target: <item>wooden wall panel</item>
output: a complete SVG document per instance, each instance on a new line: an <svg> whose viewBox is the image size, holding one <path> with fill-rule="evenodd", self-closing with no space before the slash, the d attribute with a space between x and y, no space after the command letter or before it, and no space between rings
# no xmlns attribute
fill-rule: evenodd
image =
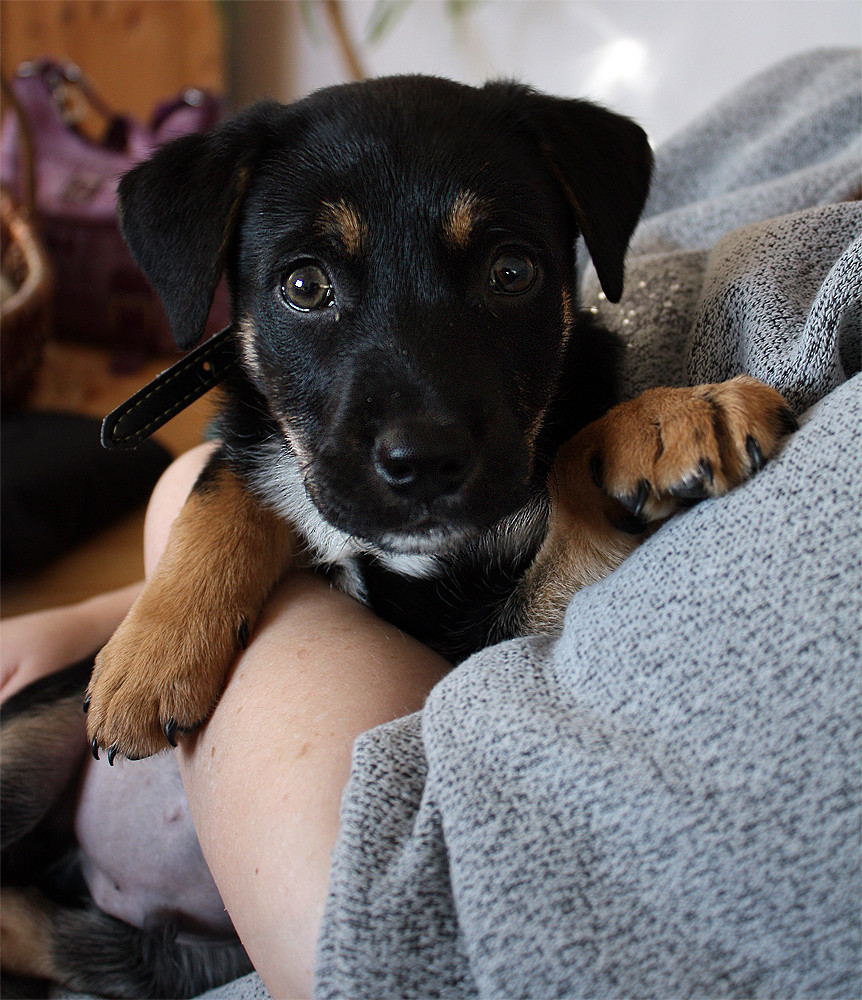
<svg viewBox="0 0 862 1000"><path fill-rule="evenodd" d="M157 101L174 94L187 85L223 90L225 80L223 35L218 5L210 0L2 0L0 7L0 65L5 76L11 76L19 62L45 55L77 62L109 106L145 118Z"/></svg>

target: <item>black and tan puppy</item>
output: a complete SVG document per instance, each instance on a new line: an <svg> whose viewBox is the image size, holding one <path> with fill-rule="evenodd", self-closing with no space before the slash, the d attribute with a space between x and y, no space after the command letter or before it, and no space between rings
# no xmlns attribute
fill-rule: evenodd
<svg viewBox="0 0 862 1000"><path fill-rule="evenodd" d="M622 293L624 254L648 191L652 156L639 126L592 104L543 96L515 83L495 83L476 89L437 79L404 76L331 89L288 107L263 103L212 133L175 142L122 181L122 230L140 264L165 303L181 348L199 340L217 281L227 272L239 354L219 426L223 447L201 478L173 531L166 555L122 627L100 655L89 691L88 732L94 746L130 757L150 755L203 722L219 696L229 667L273 585L298 550L331 572L340 585L454 660L504 636L556 625L571 591L612 569L632 549L631 516L643 521L668 514L675 499L720 493L749 474L773 449L784 427L782 398L750 379L693 390L664 390L624 407L559 450L614 403L614 340L578 313L575 243L583 236L605 293L614 302Z"/></svg>
<svg viewBox="0 0 862 1000"><path fill-rule="evenodd" d="M296 558L319 565L336 583L455 662L492 641L558 627L571 593L617 566L652 526L686 502L726 491L761 466L790 424L781 396L750 378L691 389L658 389L614 408L616 344L578 309L576 246L582 236L608 299L620 299L626 248L647 196L652 159L646 136L633 122L587 102L549 98L510 82L477 89L431 78L404 76L326 90L290 106L259 104L211 133L171 143L121 182L121 217L126 240L167 307L179 347L190 348L200 337L215 287L225 272L231 293L237 361L227 377L218 430L222 444L174 525L165 555L123 625L99 656L88 692L88 738L94 751L137 759L157 752L207 719L273 585Z"/></svg>
<svg viewBox="0 0 862 1000"><path fill-rule="evenodd" d="M582 234L608 299L621 297L625 250L647 194L652 160L645 134L631 121L584 102L554 99L505 82L476 89L434 79L407 76L325 91L290 107L262 104L205 137L181 139L121 183L122 227L133 252L165 302L181 348L199 340L217 281L227 272L240 360L231 377L220 426L222 449L202 476L174 530L165 557L123 626L99 657L90 688L89 734L94 746L134 758L154 753L208 717L230 666L274 583L300 547L348 590L455 661L496 638L555 624L573 588L612 569L632 547L631 517L650 519L670 513L674 500L721 492L748 475L773 448L784 427L782 398L750 379L694 390L664 390L618 410L559 450L609 409L614 393L614 341L577 313L575 246Z"/></svg>

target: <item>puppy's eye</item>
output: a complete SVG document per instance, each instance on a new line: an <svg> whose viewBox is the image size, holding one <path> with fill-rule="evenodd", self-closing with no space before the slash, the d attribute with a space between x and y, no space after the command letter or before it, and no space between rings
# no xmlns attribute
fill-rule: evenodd
<svg viewBox="0 0 862 1000"><path fill-rule="evenodd" d="M533 259L523 251L515 249L507 249L498 255L491 266L490 277L491 288L496 292L507 295L519 295L528 291L534 284L537 274L537 267Z"/></svg>
<svg viewBox="0 0 862 1000"><path fill-rule="evenodd" d="M283 278L280 291L285 302L294 309L305 312L322 309L332 304L334 296L330 280L321 266L312 261L305 261L294 266Z"/></svg>

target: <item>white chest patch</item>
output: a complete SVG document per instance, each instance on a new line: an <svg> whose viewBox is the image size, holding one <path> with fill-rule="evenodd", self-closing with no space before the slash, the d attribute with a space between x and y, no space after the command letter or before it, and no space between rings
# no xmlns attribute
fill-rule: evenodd
<svg viewBox="0 0 862 1000"><path fill-rule="evenodd" d="M250 484L257 495L269 506L292 524L305 539L313 562L322 565L338 565L366 551L367 547L356 538L334 527L324 520L306 490L299 464L283 438L274 436L257 450Z"/></svg>

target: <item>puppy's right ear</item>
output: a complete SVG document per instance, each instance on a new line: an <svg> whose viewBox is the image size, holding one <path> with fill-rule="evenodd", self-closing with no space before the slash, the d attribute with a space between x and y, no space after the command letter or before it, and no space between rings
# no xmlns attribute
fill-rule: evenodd
<svg viewBox="0 0 862 1000"><path fill-rule="evenodd" d="M189 135L166 144L152 158L131 170L120 181L118 214L122 233L137 263L163 301L177 345L184 350L193 346L203 334L214 292L221 277L244 195L266 142L282 110L274 101L258 104L207 133Z"/></svg>

